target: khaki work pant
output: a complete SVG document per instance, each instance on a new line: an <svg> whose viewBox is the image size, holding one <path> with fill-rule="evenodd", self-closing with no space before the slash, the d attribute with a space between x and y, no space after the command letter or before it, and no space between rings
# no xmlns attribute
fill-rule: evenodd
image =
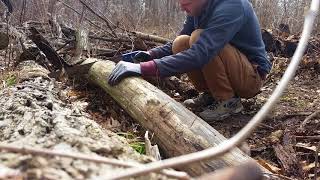
<svg viewBox="0 0 320 180"><path fill-rule="evenodd" d="M187 73L189 78L197 90L203 92L210 92L216 100L226 100L231 98L237 96L244 98L250 98L254 96L259 93L260 89L263 84L263 81L257 71L257 66L250 63L245 55L243 54L237 49L229 44L227 44L213 59L200 70L195 70ZM185 35L180 35L174 40L172 50L174 54L181 52L190 48L192 44L196 42L200 35L203 30L199 29L193 32L191 36Z"/></svg>

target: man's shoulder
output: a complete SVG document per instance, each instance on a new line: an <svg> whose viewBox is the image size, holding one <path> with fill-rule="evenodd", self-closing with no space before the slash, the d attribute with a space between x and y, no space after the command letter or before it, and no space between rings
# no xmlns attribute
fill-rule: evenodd
<svg viewBox="0 0 320 180"><path fill-rule="evenodd" d="M218 0L214 2L213 3L210 8L212 9L211 14L213 16L218 14L219 16L222 14L235 16L239 16L243 14L245 11L247 7L248 0Z"/></svg>
<svg viewBox="0 0 320 180"><path fill-rule="evenodd" d="M242 9L245 10L251 6L251 3L247 0L212 0L210 4L210 9L215 10L222 11L230 9L232 9L236 11L242 11Z"/></svg>

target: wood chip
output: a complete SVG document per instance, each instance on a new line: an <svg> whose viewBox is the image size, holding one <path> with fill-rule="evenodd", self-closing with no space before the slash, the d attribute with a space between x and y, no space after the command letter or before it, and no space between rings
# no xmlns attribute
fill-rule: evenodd
<svg viewBox="0 0 320 180"><path fill-rule="evenodd" d="M303 167L304 172L305 171L309 171L314 168L315 168L315 163L316 162L312 163Z"/></svg>
<svg viewBox="0 0 320 180"><path fill-rule="evenodd" d="M282 174L282 170L281 169L277 167L272 165L263 159L259 158L258 158L257 162L262 166L271 172L277 174Z"/></svg>

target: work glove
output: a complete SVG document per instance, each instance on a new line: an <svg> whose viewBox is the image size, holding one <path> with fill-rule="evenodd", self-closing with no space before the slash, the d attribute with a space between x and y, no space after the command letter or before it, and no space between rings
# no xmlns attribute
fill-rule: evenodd
<svg viewBox="0 0 320 180"><path fill-rule="evenodd" d="M110 75L108 80L108 84L112 86L116 85L123 79L130 76L140 76L141 74L141 69L140 64L131 63L131 62L120 61L113 70Z"/></svg>
<svg viewBox="0 0 320 180"><path fill-rule="evenodd" d="M122 54L122 60L128 62L143 62L151 60L151 56L149 52L145 51L133 51L133 52Z"/></svg>
<svg viewBox="0 0 320 180"><path fill-rule="evenodd" d="M152 58L149 52L145 51L141 51L139 52L135 55L133 59L137 61L138 62L145 62L151 60Z"/></svg>

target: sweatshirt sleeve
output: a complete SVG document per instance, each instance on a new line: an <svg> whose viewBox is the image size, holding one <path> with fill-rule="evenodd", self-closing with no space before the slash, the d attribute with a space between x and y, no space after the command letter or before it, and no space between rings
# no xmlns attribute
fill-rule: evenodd
<svg viewBox="0 0 320 180"><path fill-rule="evenodd" d="M165 77L187 72L191 70L203 68L202 67L215 57L218 53L234 36L240 29L244 22L245 16L242 4L231 2L217 8L214 13L209 20L209 22L202 33L201 33L200 37L192 47L185 51L179 53L175 55L167 56L159 59L155 59L154 61L161 77Z"/></svg>
<svg viewBox="0 0 320 180"><path fill-rule="evenodd" d="M154 48L150 50L149 51L152 57L152 59L158 59L163 57L172 55L172 42L168 42L168 43L162 46ZM194 22L193 17L189 16L188 15L185 21L182 29L179 34L180 35L191 35L191 34L194 30Z"/></svg>

